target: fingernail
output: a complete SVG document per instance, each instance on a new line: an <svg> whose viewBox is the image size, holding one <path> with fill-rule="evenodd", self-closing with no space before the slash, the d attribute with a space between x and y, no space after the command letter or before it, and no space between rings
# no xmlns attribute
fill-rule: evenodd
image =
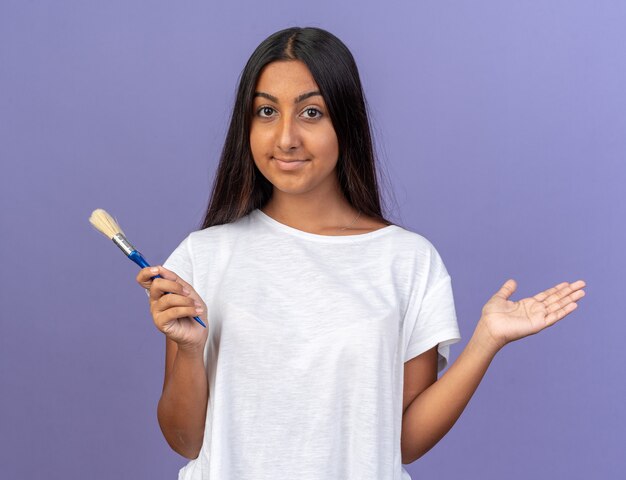
<svg viewBox="0 0 626 480"><path fill-rule="evenodd" d="M151 273L155 273L154 274L158 273L158 268L154 267L150 268Z"/></svg>
<svg viewBox="0 0 626 480"><path fill-rule="evenodd" d="M194 305L197 306L201 306L201 303L199 301L195 300L194 301Z"/></svg>
<svg viewBox="0 0 626 480"><path fill-rule="evenodd" d="M185 293L187 295L191 294L190 293L190 291L184 287L182 289L183 293Z"/></svg>
<svg viewBox="0 0 626 480"><path fill-rule="evenodd" d="M203 309L200 307L199 307L194 310L198 313L202 313Z"/></svg>

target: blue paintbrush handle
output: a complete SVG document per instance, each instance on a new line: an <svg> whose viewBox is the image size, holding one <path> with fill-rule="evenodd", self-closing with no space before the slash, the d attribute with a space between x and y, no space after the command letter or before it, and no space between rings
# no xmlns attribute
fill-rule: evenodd
<svg viewBox="0 0 626 480"><path fill-rule="evenodd" d="M138 250L133 250L128 256L131 260L143 268L151 266L148 263ZM192 318L201 325L206 328L206 326L203 322L197 315ZM152 279L157 278L164 278L157 274L156 276L152 277ZM169 294L171 292L165 292L165 294Z"/></svg>

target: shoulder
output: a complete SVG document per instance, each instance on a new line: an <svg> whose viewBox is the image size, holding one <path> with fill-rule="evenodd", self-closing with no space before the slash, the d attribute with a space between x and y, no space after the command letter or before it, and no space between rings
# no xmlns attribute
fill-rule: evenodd
<svg viewBox="0 0 626 480"><path fill-rule="evenodd" d="M254 225L248 214L231 222L212 226L190 232L185 239L188 247L194 258L201 257L203 261L209 258L213 258L218 255L221 256L228 255L231 251L235 244L248 241L255 233Z"/></svg>
<svg viewBox="0 0 626 480"><path fill-rule="evenodd" d="M235 236L243 230L247 229L250 225L249 218L247 215L234 221L227 223L215 225L198 230L192 231L188 236L189 241L193 243L200 243L210 241L216 241Z"/></svg>
<svg viewBox="0 0 626 480"><path fill-rule="evenodd" d="M395 267L411 276L419 276L428 277L430 281L432 276L437 277L440 271L445 270L442 257L433 242L425 235L402 226L396 225L391 235L387 235L382 238L387 238L391 242L386 249L393 252L391 254Z"/></svg>
<svg viewBox="0 0 626 480"><path fill-rule="evenodd" d="M393 234L389 236L394 239L400 249L409 253L414 253L423 256L429 256L436 252L435 246L433 244L426 236L404 226L396 224L392 224L394 229ZM382 224L382 228L386 227L386 224Z"/></svg>

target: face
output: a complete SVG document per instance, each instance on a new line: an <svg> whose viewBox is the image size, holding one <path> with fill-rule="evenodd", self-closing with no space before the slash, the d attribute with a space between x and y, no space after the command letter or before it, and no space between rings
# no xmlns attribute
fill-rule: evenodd
<svg viewBox="0 0 626 480"><path fill-rule="evenodd" d="M259 170L274 186L274 193L301 194L315 192L324 195L337 187L336 168L339 151L337 138L323 98L308 68L302 61L276 61L265 66L256 84L250 135L250 145L255 164ZM284 163L279 160L290 162L296 160L300 162Z"/></svg>

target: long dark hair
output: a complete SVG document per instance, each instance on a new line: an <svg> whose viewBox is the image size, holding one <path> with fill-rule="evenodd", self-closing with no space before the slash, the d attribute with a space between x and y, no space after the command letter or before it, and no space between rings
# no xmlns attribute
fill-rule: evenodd
<svg viewBox="0 0 626 480"><path fill-rule="evenodd" d="M341 190L350 204L365 215L373 217L386 224L392 224L382 215L375 162L375 155L367 112L367 106L356 64L351 53L341 40L326 30L314 27L291 27L272 34L256 48L241 73L236 98L219 164L217 169L207 210L201 228L233 222L256 208L262 208L272 195L273 185L260 173L253 160L250 145L250 124L253 112L253 97L258 78L263 67L274 61L299 60L307 65L325 101L332 124L338 138L339 156L336 169Z"/></svg>

